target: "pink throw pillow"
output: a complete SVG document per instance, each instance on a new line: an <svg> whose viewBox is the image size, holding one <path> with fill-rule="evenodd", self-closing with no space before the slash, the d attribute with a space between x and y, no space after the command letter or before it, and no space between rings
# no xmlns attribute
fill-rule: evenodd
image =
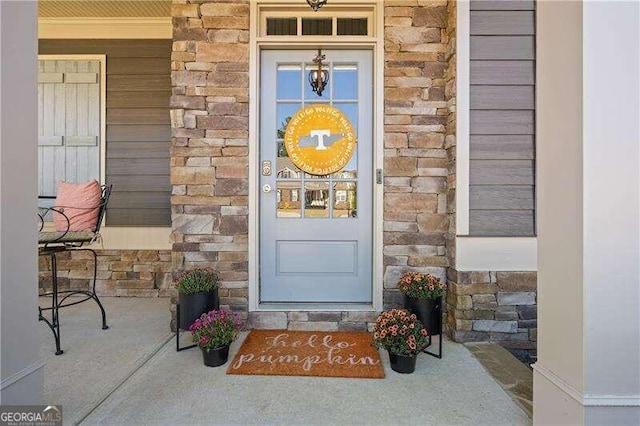
<svg viewBox="0 0 640 426"><path fill-rule="evenodd" d="M67 230L72 232L89 231L94 231L98 217L101 198L101 189L99 183L95 180L89 182L80 184L65 182L61 182L58 187L58 192L55 204L56 208L62 210L69 219L69 225L63 215L54 212L54 227L56 231L63 232Z"/></svg>

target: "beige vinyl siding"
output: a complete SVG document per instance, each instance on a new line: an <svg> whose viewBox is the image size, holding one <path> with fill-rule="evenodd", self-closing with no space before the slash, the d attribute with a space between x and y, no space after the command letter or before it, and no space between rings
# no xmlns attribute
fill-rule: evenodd
<svg viewBox="0 0 640 426"><path fill-rule="evenodd" d="M531 1L487 1L473 0L471 4L470 29L470 149L469 228L471 236L535 236L535 3Z"/></svg>
<svg viewBox="0 0 640 426"><path fill-rule="evenodd" d="M169 103L171 92L170 68L171 40L39 40L39 53L48 55L59 54L105 54L107 58L106 134L106 184L113 184L113 191L107 215L107 226L171 226L169 170L169 154L171 142Z"/></svg>

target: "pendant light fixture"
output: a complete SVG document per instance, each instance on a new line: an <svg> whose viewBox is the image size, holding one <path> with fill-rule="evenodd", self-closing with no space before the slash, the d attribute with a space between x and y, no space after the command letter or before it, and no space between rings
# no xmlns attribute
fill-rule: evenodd
<svg viewBox="0 0 640 426"><path fill-rule="evenodd" d="M309 5L313 10L317 12L320 8L326 4L328 0L306 0Z"/></svg>
<svg viewBox="0 0 640 426"><path fill-rule="evenodd" d="M321 49L318 49L318 52L316 56L313 60L314 63L317 64L317 68L311 70L308 75L308 79L312 89L318 96L322 96L322 94L329 80L329 72L323 69L323 60L325 60L325 55L322 54Z"/></svg>

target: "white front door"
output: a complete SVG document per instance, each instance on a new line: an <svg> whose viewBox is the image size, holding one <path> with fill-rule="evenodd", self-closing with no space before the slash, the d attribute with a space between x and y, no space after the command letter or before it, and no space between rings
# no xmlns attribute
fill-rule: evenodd
<svg viewBox="0 0 640 426"><path fill-rule="evenodd" d="M321 97L313 92L308 80L308 72L316 66L311 61L317 52L312 50L265 51L261 52L260 153L260 302L299 302L372 303L372 254L373 136L372 127L373 107L372 50L325 50L329 82ZM350 121L355 131L356 145L350 161L340 170L328 175L319 176L305 173L294 164L285 147L284 138L288 121L302 108L319 104L329 105L341 111ZM319 138L318 149L322 149L323 136L315 132L307 138ZM332 141L330 134L325 141Z"/></svg>

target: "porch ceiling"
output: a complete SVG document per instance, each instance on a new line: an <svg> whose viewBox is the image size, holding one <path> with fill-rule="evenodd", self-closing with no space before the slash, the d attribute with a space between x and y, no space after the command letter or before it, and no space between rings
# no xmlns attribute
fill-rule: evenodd
<svg viewBox="0 0 640 426"><path fill-rule="evenodd" d="M108 0L104 1L78 0L40 0L38 5L39 9L38 13L40 18L123 18L162 17L170 17L171 13L171 0L122 0L118 1Z"/></svg>

